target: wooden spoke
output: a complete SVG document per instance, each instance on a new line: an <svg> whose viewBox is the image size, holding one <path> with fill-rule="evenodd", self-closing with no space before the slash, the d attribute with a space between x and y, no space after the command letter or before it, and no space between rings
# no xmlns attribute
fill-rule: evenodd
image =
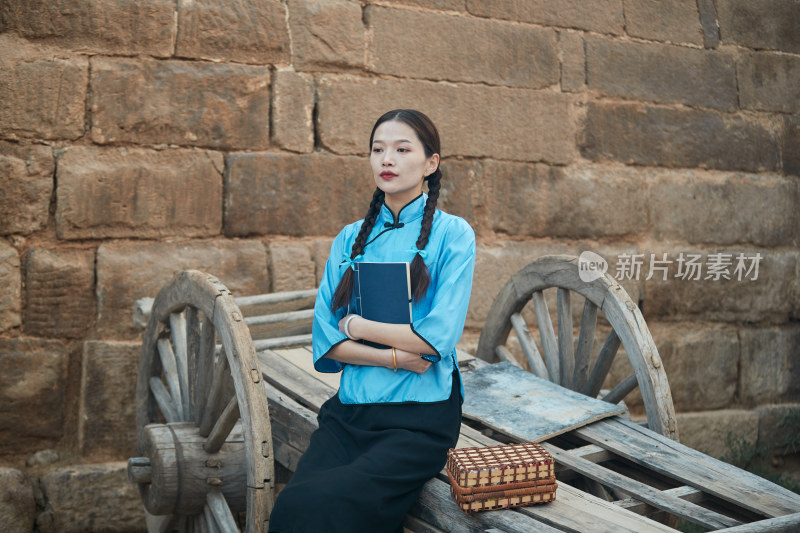
<svg viewBox="0 0 800 533"><path fill-rule="evenodd" d="M558 356L558 349L552 323L544 296L542 291L535 291L532 296L533 300L536 317L540 333L540 338L550 380L555 383L560 383L560 372Z"/></svg>
<svg viewBox="0 0 800 533"><path fill-rule="evenodd" d="M182 312L177 313L171 313L169 318L171 334L180 383L181 404L183 409L183 420L190 420L190 415L189 409L190 401L189 396L188 373L187 338L186 325L186 319Z"/></svg>
<svg viewBox="0 0 800 533"><path fill-rule="evenodd" d="M176 412L178 415L182 415L183 411L180 379L176 361L176 358L169 340L165 338L160 338L157 343L157 347L165 377L171 395L175 404ZM183 420L183 418L179 418L175 421Z"/></svg>
<svg viewBox="0 0 800 533"><path fill-rule="evenodd" d="M157 377L153 376L150 379L149 383L152 394L167 423L178 422L180 419L177 408L172 398L161 380Z"/></svg>
<svg viewBox="0 0 800 533"><path fill-rule="evenodd" d="M584 391L588 378L588 369L595 335L598 307L588 299L585 299L577 349L575 357L575 366L573 375L572 388L576 391Z"/></svg>
<svg viewBox="0 0 800 533"><path fill-rule="evenodd" d="M207 502L203 510L204 521L209 532L210 533L222 533L223 530L218 525Z"/></svg>
<svg viewBox="0 0 800 533"><path fill-rule="evenodd" d="M559 287L557 291L558 336L558 343L560 371L560 384L567 388L572 388L572 380L574 369L574 358L573 331L572 312L570 294L570 290Z"/></svg>
<svg viewBox="0 0 800 533"><path fill-rule="evenodd" d="M633 390L638 387L638 382L635 373L632 373L619 383L607 394L601 399L604 401L615 404L622 400Z"/></svg>
<svg viewBox="0 0 800 533"><path fill-rule="evenodd" d="M596 398L604 382L613 362L615 356L622 342L613 329L609 334L599 353L598 358L593 368L584 393L591 397Z"/></svg>
<svg viewBox="0 0 800 533"><path fill-rule="evenodd" d="M548 372L541 355L530 332L528 327L520 313L515 313L511 315L511 323L522 349L531 370L536 376L544 379L548 379Z"/></svg>
<svg viewBox="0 0 800 533"><path fill-rule="evenodd" d="M200 342L200 327L199 312L195 307L187 306L185 310L188 364L188 376L189 420L197 420L197 413L195 400L196 396L195 392L197 387L198 358Z"/></svg>
<svg viewBox="0 0 800 533"><path fill-rule="evenodd" d="M207 453L213 454L218 452L238 420L240 415L237 398L234 394L230 400L210 432L203 447Z"/></svg>
<svg viewBox="0 0 800 533"><path fill-rule="evenodd" d="M199 422L202 418L207 400L207 396L212 384L214 372L214 363L216 347L215 340L215 329L209 317L205 316L200 326L200 334L199 345L197 355L197 369L193 377L196 382L194 389L195 420Z"/></svg>
<svg viewBox="0 0 800 533"><path fill-rule="evenodd" d="M503 345L498 345L496 348L496 352L500 360L504 362L508 362L517 367L522 368L522 366L519 362L508 349Z"/></svg>
<svg viewBox="0 0 800 533"><path fill-rule="evenodd" d="M214 367L213 377L211 386L203 412L199 427L199 434L204 437L207 437L216 420L219 416L230 398L225 396L226 382L226 378L228 375L229 367L227 357L223 351L219 356Z"/></svg>
<svg viewBox="0 0 800 533"><path fill-rule="evenodd" d="M206 505L204 509L208 509L220 531L224 533L238 533L239 529L229 507L222 493L215 491L207 493Z"/></svg>

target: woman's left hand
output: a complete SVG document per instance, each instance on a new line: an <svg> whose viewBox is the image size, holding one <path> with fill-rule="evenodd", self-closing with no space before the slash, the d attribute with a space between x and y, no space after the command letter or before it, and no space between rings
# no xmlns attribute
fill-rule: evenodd
<svg viewBox="0 0 800 533"><path fill-rule="evenodd" d="M360 315L352 313L347 315L338 322L338 328L340 332L346 335L349 339L354 340L358 340L358 337L353 334L353 323L357 320L361 319ZM346 322L348 326L346 331L345 326Z"/></svg>

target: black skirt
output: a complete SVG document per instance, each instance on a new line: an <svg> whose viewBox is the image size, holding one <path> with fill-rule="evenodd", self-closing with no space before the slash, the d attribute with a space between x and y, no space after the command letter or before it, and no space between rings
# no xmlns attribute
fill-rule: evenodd
<svg viewBox="0 0 800 533"><path fill-rule="evenodd" d="M460 431L461 407L458 373L454 372L450 398L444 402L388 404L342 404L336 394L323 405L318 416L319 428L312 434L309 447L300 460L296 471L276 500L270 519L270 532L291 533L379 532L394 533L401 529L404 518L421 491L424 484L443 468L448 450L456 445Z"/></svg>

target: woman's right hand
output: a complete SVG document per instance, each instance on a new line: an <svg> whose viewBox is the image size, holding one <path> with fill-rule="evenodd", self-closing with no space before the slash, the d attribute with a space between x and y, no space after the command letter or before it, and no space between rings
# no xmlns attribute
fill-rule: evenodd
<svg viewBox="0 0 800 533"><path fill-rule="evenodd" d="M399 349L395 349L397 361L397 368L407 370L419 374L423 374L431 366L431 362L423 359L419 353L409 352Z"/></svg>

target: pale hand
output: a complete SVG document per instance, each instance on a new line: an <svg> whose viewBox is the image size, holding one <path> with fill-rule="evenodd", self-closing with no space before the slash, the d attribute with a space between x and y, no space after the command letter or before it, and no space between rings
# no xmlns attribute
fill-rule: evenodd
<svg viewBox="0 0 800 533"><path fill-rule="evenodd" d="M431 366L431 362L423 359L419 353L408 352L400 349L396 349L397 368L407 370L419 374L423 374Z"/></svg>

